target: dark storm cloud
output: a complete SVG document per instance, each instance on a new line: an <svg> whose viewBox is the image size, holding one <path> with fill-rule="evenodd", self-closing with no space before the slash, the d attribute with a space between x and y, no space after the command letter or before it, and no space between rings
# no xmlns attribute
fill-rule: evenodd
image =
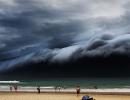
<svg viewBox="0 0 130 100"><path fill-rule="evenodd" d="M25 48L25 52L24 50L19 51L14 51L14 52L11 59L7 58L7 60L5 64L5 61L2 63L1 64L3 67L3 69L5 65L9 67L5 67L8 68L12 68L15 64L15 66L21 64L27 64L27 62L38 62L36 63L43 61L49 61L51 63L56 62L60 63L64 63L69 61L71 60L75 60L86 56L87 57L91 57L102 56L106 57L114 53L119 54L130 54L129 50L130 48L130 34L125 34L127 35L121 35L117 37L107 38L104 36L99 37L97 38L95 37L94 39L90 40L84 44L76 45L71 46L60 49L49 49L37 48L37 49L33 47L33 46L29 48L30 47ZM15 57L14 55L15 52ZM20 55L21 54L23 55Z"/></svg>
<svg viewBox="0 0 130 100"><path fill-rule="evenodd" d="M48 61L51 62L65 62L71 60L77 59L84 56L103 56L105 57L113 53L121 53L128 54L130 53L128 50L130 46L130 24L129 17L130 19L129 8L129 0L121 1L123 0L109 0L105 1L101 0L80 0L82 1L74 0L46 0L27 0L29 1L24 0L20 1L21 0L12 0L8 1L2 0L0 2L0 70L2 70L14 67L14 66L24 64L30 62Z"/></svg>

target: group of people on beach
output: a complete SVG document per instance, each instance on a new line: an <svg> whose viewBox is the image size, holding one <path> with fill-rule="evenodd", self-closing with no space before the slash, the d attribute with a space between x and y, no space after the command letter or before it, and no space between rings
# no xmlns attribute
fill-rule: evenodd
<svg viewBox="0 0 130 100"><path fill-rule="evenodd" d="M57 86L55 88L55 92L58 90L60 93L61 89L65 89L65 87Z"/></svg>
<svg viewBox="0 0 130 100"><path fill-rule="evenodd" d="M18 86L16 85L12 86L10 86L10 92L14 91L13 90L13 88L16 93L18 89ZM40 93L41 91L40 92L40 87L38 86L37 88L37 92Z"/></svg>
<svg viewBox="0 0 130 100"><path fill-rule="evenodd" d="M76 90L77 96L80 94L80 86L77 86ZM41 93L40 86L37 87L37 92L40 93ZM58 89L60 93L61 87L56 87L55 90L56 91Z"/></svg>
<svg viewBox="0 0 130 100"><path fill-rule="evenodd" d="M17 85L13 85L15 86L10 86L10 91L12 92L13 90L13 88L16 93L18 88Z"/></svg>
<svg viewBox="0 0 130 100"><path fill-rule="evenodd" d="M12 92L14 88L15 93L16 91L17 93L18 86L16 85L12 86L10 86L10 91ZM79 84L76 88L76 91L78 97L79 95L81 90ZM82 100L94 100L96 99L90 98L88 97L90 96L84 96L83 95ZM41 92L40 86L38 86L37 89L37 93L40 94ZM59 89L60 92L61 87L59 88L60 87L56 87L55 90L58 89ZM89 99L87 99L87 98L88 98Z"/></svg>
<svg viewBox="0 0 130 100"><path fill-rule="evenodd" d="M10 91L12 92L14 88L14 90L16 93L18 89L18 86L16 85L12 86L10 86ZM80 86L77 86L76 90L77 96L80 94ZM37 88L37 92L40 93L41 93L41 90L39 85ZM58 89L60 93L61 87L57 87L56 86L55 91Z"/></svg>
<svg viewBox="0 0 130 100"><path fill-rule="evenodd" d="M18 86L16 85L12 85L14 86L10 86L10 91L12 92L14 88L15 93L16 91L17 93ZM76 88L76 93L78 97L79 95L81 90L79 84ZM37 93L39 93L40 95L41 91L40 86L38 86L37 89ZM56 86L55 91L58 89L60 93L60 91L61 87L57 87ZM92 100L94 99L89 99ZM83 98L82 100L84 100Z"/></svg>

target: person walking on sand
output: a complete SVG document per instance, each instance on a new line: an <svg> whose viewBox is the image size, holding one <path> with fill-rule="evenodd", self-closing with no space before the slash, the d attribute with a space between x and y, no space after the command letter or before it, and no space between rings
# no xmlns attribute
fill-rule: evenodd
<svg viewBox="0 0 130 100"><path fill-rule="evenodd" d="M15 92L17 92L17 85L15 85L14 88Z"/></svg>
<svg viewBox="0 0 130 100"><path fill-rule="evenodd" d="M10 92L12 92L12 86L10 86Z"/></svg>
<svg viewBox="0 0 130 100"><path fill-rule="evenodd" d="M40 87L38 85L37 90L40 95L41 90L40 92Z"/></svg>
<svg viewBox="0 0 130 100"><path fill-rule="evenodd" d="M76 89L77 97L80 93L80 86L77 86Z"/></svg>

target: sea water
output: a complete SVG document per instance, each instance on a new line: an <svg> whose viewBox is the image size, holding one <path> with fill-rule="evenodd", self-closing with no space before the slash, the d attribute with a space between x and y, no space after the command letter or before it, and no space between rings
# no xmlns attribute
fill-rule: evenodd
<svg viewBox="0 0 130 100"><path fill-rule="evenodd" d="M40 86L44 87L48 86L52 86L56 87L56 86L60 87L69 88L75 88L77 85L81 87L82 88L96 88L94 87L99 88L130 88L130 78L57 78L53 79L55 78L52 79L48 78L50 79L36 80L35 81L33 80L29 81L21 80L19 84L16 85L25 86ZM10 84L5 84L8 85Z"/></svg>

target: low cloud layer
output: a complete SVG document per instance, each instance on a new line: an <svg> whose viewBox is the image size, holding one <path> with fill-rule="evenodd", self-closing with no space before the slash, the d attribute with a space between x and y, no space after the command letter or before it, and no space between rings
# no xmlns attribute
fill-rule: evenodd
<svg viewBox="0 0 130 100"><path fill-rule="evenodd" d="M50 63L55 62L65 62L70 60L74 60L84 56L89 57L101 56L106 57L113 53L126 54L130 54L129 50L130 48L130 20L129 22L130 14L129 7L130 3L129 0L121 1L123 0L79 0L81 1L75 0L44 0L27 0L29 1L24 0L20 1L21 0L0 0L0 70L6 70L14 67L14 66L32 62L49 61Z"/></svg>

